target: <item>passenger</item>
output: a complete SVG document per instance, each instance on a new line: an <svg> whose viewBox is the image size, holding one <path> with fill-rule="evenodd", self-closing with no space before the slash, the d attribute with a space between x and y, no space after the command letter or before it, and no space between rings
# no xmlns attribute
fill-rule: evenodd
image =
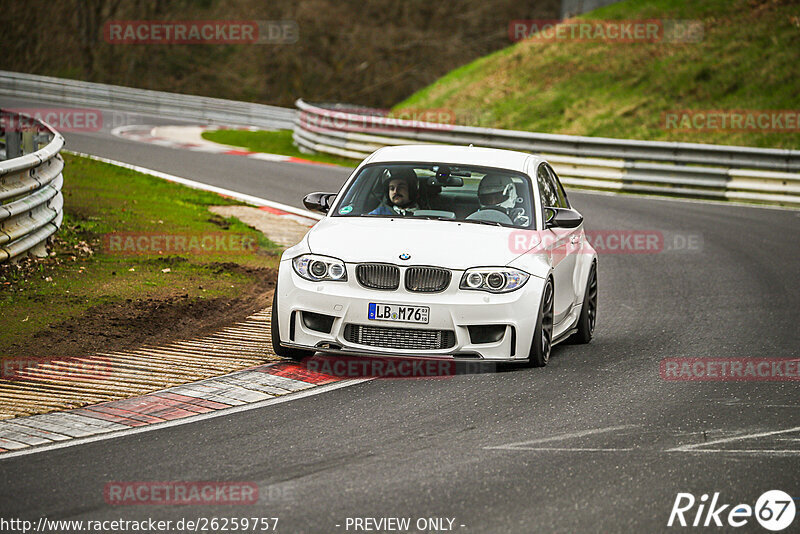
<svg viewBox="0 0 800 534"><path fill-rule="evenodd" d="M520 226L526 226L529 220L524 211L518 204L520 200L517 194L515 185L510 177L497 174L488 174L482 178L478 188L478 197L480 208L466 219L474 219L489 220L497 222L508 223ZM490 214L495 211L495 215Z"/></svg>

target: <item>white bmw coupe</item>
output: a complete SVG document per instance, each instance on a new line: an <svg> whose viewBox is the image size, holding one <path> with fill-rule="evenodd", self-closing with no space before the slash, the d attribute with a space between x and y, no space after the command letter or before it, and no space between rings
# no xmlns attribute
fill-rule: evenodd
<svg viewBox="0 0 800 534"><path fill-rule="evenodd" d="M582 216L572 208L556 173L542 157L513 151L471 147L420 145L382 148L365 159L348 178L339 193L312 193L303 200L306 207L327 214L298 244L286 250L281 259L272 310L272 344L277 355L299 359L320 352L347 355L433 357L495 361L527 361L534 366L547 365L553 345L568 338L580 343L590 342L595 327L597 308L597 253L585 239Z"/></svg>

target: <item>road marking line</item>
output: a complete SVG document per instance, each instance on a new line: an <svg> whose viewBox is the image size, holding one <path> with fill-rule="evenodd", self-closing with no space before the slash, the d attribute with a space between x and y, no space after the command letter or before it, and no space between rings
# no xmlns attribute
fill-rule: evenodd
<svg viewBox="0 0 800 534"><path fill-rule="evenodd" d="M504 450L537 452L630 452L635 451L654 454L660 454L664 452L683 453L716 453L754 455L773 456L795 456L800 455L800 450L760 449L703 449L681 450L671 449L667 450L638 448L599 448L577 447L573 448L565 447L521 447L505 449ZM485 447L485 449L503 449L503 447Z"/></svg>
<svg viewBox="0 0 800 534"><path fill-rule="evenodd" d="M372 379L356 379L341 381L257 402L201 414L188 418L151 424L151 425L122 430L56 443L29 448L0 455L0 462L5 459L14 457L23 456L90 443L171 427L234 414L315 395L341 388L347 387L371 380ZM3 447L10 448L8 442L0 441Z"/></svg>
<svg viewBox="0 0 800 534"><path fill-rule="evenodd" d="M517 442L503 445L484 447L486 449L517 450L524 450L528 446L543 443L581 437L625 429L632 428L636 425L622 425L597 429L593 429L563 434L521 442Z"/></svg>
<svg viewBox="0 0 800 534"><path fill-rule="evenodd" d="M751 439L800 431L800 427L793 427L793 428L775 431L763 432L752 434L748 434L714 440L706 442L689 445L685 445L671 449L668 449L667 452L679 451L683 452L697 449L698 447L702 447L746 439Z"/></svg>
<svg viewBox="0 0 800 534"><path fill-rule="evenodd" d="M534 448L522 447L517 447L519 448L507 449L505 450L521 450L539 452L627 452L637 450L633 448L589 448L547 447ZM496 449L503 448L501 447L491 447Z"/></svg>
<svg viewBox="0 0 800 534"><path fill-rule="evenodd" d="M703 449L681 450L671 449L664 452L707 453L722 453L741 454L756 455L779 456L789 456L800 455L800 450L759 449Z"/></svg>

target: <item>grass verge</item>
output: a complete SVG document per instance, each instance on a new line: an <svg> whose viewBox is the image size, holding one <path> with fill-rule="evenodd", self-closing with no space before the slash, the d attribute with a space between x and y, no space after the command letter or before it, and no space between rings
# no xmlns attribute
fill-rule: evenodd
<svg viewBox="0 0 800 534"><path fill-rule="evenodd" d="M449 109L458 117L472 118L481 109L479 126L552 133L652 140L711 143L765 147L796 148L800 145L800 132L744 131L678 131L666 128L665 112L681 110L793 110L796 114L800 104L800 63L796 52L800 49L800 3L796 0L628 0L590 12L580 18L595 20L679 19L702 22L704 36L700 42L668 43L580 41L561 40L553 42L524 41L458 68L400 103L394 109Z"/></svg>
<svg viewBox="0 0 800 534"><path fill-rule="evenodd" d="M355 167L355 160L324 154L307 154L299 151L292 141L292 132L288 130L269 131L215 130L202 133L203 138L213 142L240 147L255 152L260 152L283 155L319 162L349 167Z"/></svg>
<svg viewBox="0 0 800 534"><path fill-rule="evenodd" d="M0 265L0 314L3 318L3 333L0 337L0 357L39 357L69 355L98 347L112 349L115 340L135 342L160 339L184 323L184 315L195 313L194 326L205 325L242 313L266 291L265 280L273 277L280 249L266 237L234 218L225 219L208 211L208 206L235 204L239 202L82 157L64 155L64 221L55 238L50 258ZM184 324L191 333L193 324Z"/></svg>

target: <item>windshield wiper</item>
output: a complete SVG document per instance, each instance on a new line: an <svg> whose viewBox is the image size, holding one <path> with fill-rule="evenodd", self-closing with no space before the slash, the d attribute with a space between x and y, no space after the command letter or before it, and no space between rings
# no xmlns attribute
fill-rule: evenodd
<svg viewBox="0 0 800 534"><path fill-rule="evenodd" d="M463 220L458 222L460 222L478 224L482 224L496 226L504 227L507 226L499 222L495 221L481 220L477 219L473 219L471 220Z"/></svg>
<svg viewBox="0 0 800 534"><path fill-rule="evenodd" d="M417 219L436 220L451 221L455 221L457 220L451 217L440 216L430 215L424 215L416 216L416 214L413 218Z"/></svg>
<svg viewBox="0 0 800 534"><path fill-rule="evenodd" d="M509 226L496 221L480 220L476 219L472 220L461 220L450 217L430 215L408 215L404 216L399 214L367 214L360 214L359 217L391 218L402 219L427 220L435 220L456 222L465 223L480 224L503 227L507 227Z"/></svg>

